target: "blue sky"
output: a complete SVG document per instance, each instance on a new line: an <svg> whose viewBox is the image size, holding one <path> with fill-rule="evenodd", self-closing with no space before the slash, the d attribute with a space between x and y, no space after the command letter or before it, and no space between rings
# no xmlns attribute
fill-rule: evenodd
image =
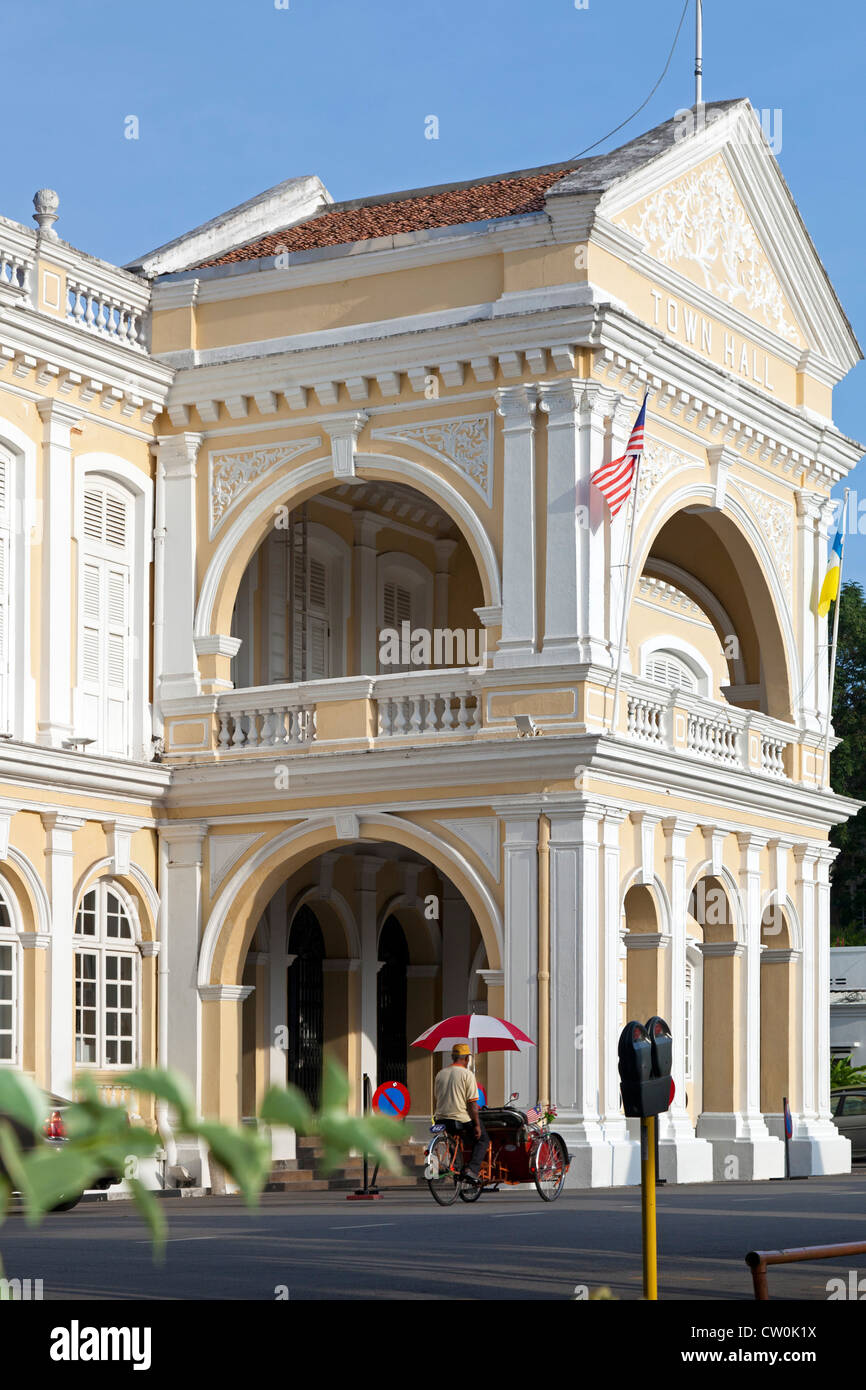
<svg viewBox="0 0 866 1390"><path fill-rule="evenodd" d="M568 159L624 119L648 93L663 68L684 0L591 0L579 10L573 0L287 0L213 0L39 0L8 0L4 7L4 109L7 114L0 213L29 224L34 190L47 184L61 195L59 235L94 254L122 263L287 177L315 172L338 200ZM858 0L704 0L705 100L748 96L757 110L782 111L779 162L860 341L866 341L866 278L862 270L866 193L863 169L862 55L866 44L866 7ZM615 146L692 102L693 7L691 3L670 71L644 112L601 150ZM840 430L866 439L866 364L861 364L836 391L834 414ZM849 535L845 574L866 583L866 534ZM848 479L863 504L866 533L866 463ZM439 139L425 139L425 117L438 116ZM125 139L126 117L138 117L139 139Z"/></svg>

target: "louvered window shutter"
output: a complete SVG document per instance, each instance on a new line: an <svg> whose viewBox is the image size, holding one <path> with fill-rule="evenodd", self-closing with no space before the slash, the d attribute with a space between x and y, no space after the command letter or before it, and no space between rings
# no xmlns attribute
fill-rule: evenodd
<svg viewBox="0 0 866 1390"><path fill-rule="evenodd" d="M130 664L130 569L124 558L129 539L129 505L107 489L91 487L84 492L84 552L81 575L81 644L80 659L84 734L95 740L97 750L110 755L129 756Z"/></svg>
<svg viewBox="0 0 866 1390"><path fill-rule="evenodd" d="M646 668L647 678L655 683L669 687L695 692L699 686L693 671L681 660L672 654L660 653L650 659Z"/></svg>

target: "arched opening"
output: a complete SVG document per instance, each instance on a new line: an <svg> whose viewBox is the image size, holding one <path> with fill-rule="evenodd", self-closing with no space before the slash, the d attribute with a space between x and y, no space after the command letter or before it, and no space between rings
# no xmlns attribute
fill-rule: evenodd
<svg viewBox="0 0 866 1390"><path fill-rule="evenodd" d="M320 1097L324 1032L323 962L325 958L325 942L317 917L310 907L302 906L295 916L289 932L288 945L289 966L287 974L288 1051L289 1081L301 1090L314 1108L318 1106Z"/></svg>
<svg viewBox="0 0 866 1390"><path fill-rule="evenodd" d="M395 915L387 917L380 936L378 954L379 966L377 980L377 1071L378 1085L388 1081L407 1082L407 974L409 963L409 951L404 931Z"/></svg>
<svg viewBox="0 0 866 1390"><path fill-rule="evenodd" d="M786 639L770 586L757 555L745 533L730 515L704 503L683 507L663 522L647 548L629 612L629 645L634 673L662 684L790 721L792 717L792 681Z"/></svg>
<svg viewBox="0 0 866 1390"><path fill-rule="evenodd" d="M629 1018L644 1022L655 1014L665 1016L667 1011L665 956L668 940L660 932L660 917L653 891L648 885L634 884L626 892L623 907L623 936L626 957L625 968L625 997L626 1018L622 1019L623 1025Z"/></svg>
<svg viewBox="0 0 866 1390"><path fill-rule="evenodd" d="M241 643L232 663L232 682L238 688L432 668L454 668L477 664L483 652L483 629L473 609L484 604L484 590L474 555L454 521L439 505L405 483L366 481L326 488L291 509L276 507L274 525L265 535L243 572L232 612L231 635Z"/></svg>
<svg viewBox="0 0 866 1390"><path fill-rule="evenodd" d="M252 1115L268 1086L294 1082L317 1104L324 1058L331 1056L348 1072L352 1107L360 1107L364 1075L373 1083L397 1079L409 1087L412 1116L429 1116L432 1077L441 1059L411 1045L411 1040L443 1015L443 1000L464 1000L479 993L472 962L486 959L478 908L460 886L421 849L367 834L377 828L371 822L362 841L320 845L318 853L298 853L293 860L274 850L272 871L261 876L246 921L256 920L241 958L238 1019L241 1062L240 1114ZM228 1055L234 1045L226 1031L233 1026L229 1012L207 1003L204 1032L213 1052L222 1036ZM503 1086L501 1059L479 1066L479 1079L501 1097ZM246 912L239 907L227 916L226 931L237 932ZM224 1083L219 1105L223 1114L231 1086ZM501 1012L502 1000L497 996L490 1007Z"/></svg>

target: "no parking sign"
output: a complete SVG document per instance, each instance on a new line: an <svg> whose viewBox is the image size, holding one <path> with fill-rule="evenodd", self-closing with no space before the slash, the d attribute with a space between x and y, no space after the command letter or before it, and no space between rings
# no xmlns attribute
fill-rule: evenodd
<svg viewBox="0 0 866 1390"><path fill-rule="evenodd" d="M393 1081L383 1083L377 1087L372 1098L372 1107L374 1111L390 1118L403 1118L408 1114L410 1107L410 1094L408 1090L402 1083Z"/></svg>

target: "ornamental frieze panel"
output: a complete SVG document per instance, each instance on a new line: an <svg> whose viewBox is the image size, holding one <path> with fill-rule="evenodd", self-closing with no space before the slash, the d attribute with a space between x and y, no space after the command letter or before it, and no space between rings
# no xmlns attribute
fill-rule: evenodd
<svg viewBox="0 0 866 1390"><path fill-rule="evenodd" d="M640 512L649 494L653 491L674 472L688 468L702 467L698 458L687 455L660 441L646 438L641 464L636 499L636 510Z"/></svg>
<svg viewBox="0 0 866 1390"><path fill-rule="evenodd" d="M791 319L782 288L769 262L721 157L717 155L705 164L655 192L630 211L616 219L643 243L650 254L667 266L691 273L713 295L764 323L766 327L793 344L803 346L803 339Z"/></svg>
<svg viewBox="0 0 866 1390"><path fill-rule="evenodd" d="M791 558L794 541L793 536L794 514L791 506L763 491L749 486L738 480L736 486L754 514L774 560L777 572L786 590L790 592L791 578Z"/></svg>
<svg viewBox="0 0 866 1390"><path fill-rule="evenodd" d="M299 455L321 445L321 436L315 436L263 446L236 448L219 453L211 452L209 456L210 510L210 536L215 535L227 513L251 486L266 474L273 472Z"/></svg>
<svg viewBox="0 0 866 1390"><path fill-rule="evenodd" d="M418 425L399 425L372 430L372 437L411 445L459 472L491 507L493 499L493 414L474 415L450 419L441 419Z"/></svg>

